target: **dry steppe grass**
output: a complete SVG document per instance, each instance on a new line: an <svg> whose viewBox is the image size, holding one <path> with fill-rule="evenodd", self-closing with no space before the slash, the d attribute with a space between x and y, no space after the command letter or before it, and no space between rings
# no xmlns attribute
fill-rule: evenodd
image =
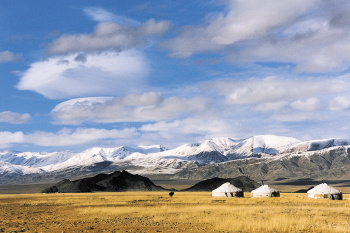
<svg viewBox="0 0 350 233"><path fill-rule="evenodd" d="M307 199L305 194L282 193L280 198L212 198L210 192L176 192L173 197L169 197L167 192L122 192L120 193L64 194L40 194L0 195L0 232L115 232L350 232L350 195L346 194L343 201L321 200ZM249 192L244 194L249 197Z"/></svg>

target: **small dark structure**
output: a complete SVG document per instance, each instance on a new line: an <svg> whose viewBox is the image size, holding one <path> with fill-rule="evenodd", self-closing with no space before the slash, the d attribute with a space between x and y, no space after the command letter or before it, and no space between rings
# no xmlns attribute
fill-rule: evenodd
<svg viewBox="0 0 350 233"><path fill-rule="evenodd" d="M169 192L169 196L172 197L174 194L173 190L172 192Z"/></svg>

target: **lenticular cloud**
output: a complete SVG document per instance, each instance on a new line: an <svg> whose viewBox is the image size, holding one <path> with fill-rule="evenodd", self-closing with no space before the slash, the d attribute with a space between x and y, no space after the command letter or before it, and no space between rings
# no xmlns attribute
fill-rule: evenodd
<svg viewBox="0 0 350 233"><path fill-rule="evenodd" d="M131 91L139 89L144 83L145 78L148 76L148 66L141 52L128 50L119 53L115 52L108 52L85 55L79 54L74 54L63 56L52 57L46 60L34 63L31 66L28 70L24 72L17 86L18 90L29 90L34 91L50 99L59 99L75 97L81 97L103 95L122 95L127 94L126 91ZM79 59L84 55L84 59Z"/></svg>

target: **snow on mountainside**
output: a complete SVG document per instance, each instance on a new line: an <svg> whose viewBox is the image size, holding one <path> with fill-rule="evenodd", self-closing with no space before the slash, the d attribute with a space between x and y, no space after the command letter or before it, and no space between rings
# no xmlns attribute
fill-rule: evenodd
<svg viewBox="0 0 350 233"><path fill-rule="evenodd" d="M350 145L350 139L324 139L320 140L312 140L304 142L301 142L292 146L288 149L282 151L283 153L294 152L296 152L317 151L329 148L341 146L346 146Z"/></svg>
<svg viewBox="0 0 350 233"><path fill-rule="evenodd" d="M97 147L91 148L79 153L76 153L68 151L47 153L43 152L42 153L36 152L24 152L6 151L0 152L0 161L6 162L10 164L17 165L26 166L41 167L45 170L49 170L52 169L57 170L61 168L70 167L79 165L90 165L99 162L117 159L123 159L131 154L136 152L145 154L158 152L166 150L158 144L154 146L148 146L146 147L142 146L134 148L125 146L113 148L99 148Z"/></svg>
<svg viewBox="0 0 350 233"><path fill-rule="evenodd" d="M338 146L345 146L350 145L350 140L334 139L328 139L324 140L316 140L310 141L309 148L308 146L308 151L312 151L321 150L327 148Z"/></svg>
<svg viewBox="0 0 350 233"><path fill-rule="evenodd" d="M51 164L55 164L60 163L68 159L73 156L74 156L74 153L69 151L58 152L48 153L42 152L44 153L32 152L22 152L7 151L3 152L0 152L0 161L3 161L16 165L33 166L38 167L45 166Z"/></svg>
<svg viewBox="0 0 350 233"><path fill-rule="evenodd" d="M301 142L301 141L294 138L271 135L259 135L241 141L230 150L225 153L230 159L235 159L256 156L257 154L267 156L272 156L290 148L292 146L297 144Z"/></svg>
<svg viewBox="0 0 350 233"><path fill-rule="evenodd" d="M158 173L172 174L186 169L190 171L213 163L215 164L250 158L257 158L273 160L287 159L297 156L307 155L316 151L350 145L350 140L329 139L323 140L315 140L303 142L290 137L284 137L272 135L259 135L245 139L234 139L226 137L213 138L200 143L186 144L170 150L167 150L159 145L155 146L148 146L130 147L124 146L112 148L106 148L94 147L78 153L68 151L47 153L5 151L0 153L0 174L8 174L12 173L22 175L40 173L51 174L59 174L69 177L69 174L79 174L102 171L111 171L117 167L130 169L140 174L153 173Z"/></svg>
<svg viewBox="0 0 350 233"><path fill-rule="evenodd" d="M28 166L14 165L6 162L0 161L0 174L13 174L24 175L43 172L41 169Z"/></svg>
<svg viewBox="0 0 350 233"><path fill-rule="evenodd" d="M234 139L227 137L216 137L218 138L214 138L209 141L211 141L217 145L223 148L230 148L234 147L238 143L242 141L242 139Z"/></svg>
<svg viewBox="0 0 350 233"><path fill-rule="evenodd" d="M52 171L56 171L63 170L69 168L94 166L92 165L104 163L109 165L116 161L124 160L129 156L133 154L137 154L146 155L150 152L160 152L166 149L158 145L156 146L141 146L136 148L132 147L123 146L114 148L102 148L96 147L88 149L80 153L76 153L75 155L68 159L60 163L51 164L46 166L42 167L42 169L48 172Z"/></svg>
<svg viewBox="0 0 350 233"><path fill-rule="evenodd" d="M235 146L240 140L238 141L228 138L213 138L215 139L206 140L205 142L201 143L186 144L178 147L174 149L162 152L163 153L158 153L157 157L168 158L175 158L179 159L183 161L195 161L206 164L212 162L222 162L227 161L227 157L225 156L225 152Z"/></svg>

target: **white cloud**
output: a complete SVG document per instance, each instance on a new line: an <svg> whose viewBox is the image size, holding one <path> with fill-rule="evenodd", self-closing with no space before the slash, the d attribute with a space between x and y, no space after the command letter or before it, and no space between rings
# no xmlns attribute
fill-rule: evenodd
<svg viewBox="0 0 350 233"><path fill-rule="evenodd" d="M189 143L193 142L202 141L215 137L225 137L223 136L231 137L238 136L240 133L235 124L233 124L226 120L220 117L211 115L202 115L200 116L193 116L182 120L168 121L160 121L153 124L145 124L139 129L143 135L141 139L143 142L148 143L153 140L162 142L163 144L179 146L179 143Z"/></svg>
<svg viewBox="0 0 350 233"><path fill-rule="evenodd" d="M47 51L51 54L62 54L78 52L99 52L109 50L122 51L127 49L138 48L146 44L147 44L147 38L161 35L168 31L170 24L168 21L156 21L151 19L137 27L130 27L130 26L113 22L102 22L97 25L92 34L81 34L63 35L54 41L48 46Z"/></svg>
<svg viewBox="0 0 350 233"><path fill-rule="evenodd" d="M64 56L51 57L46 60L31 64L30 68L23 73L17 86L18 90L31 90L39 93L48 98L53 99L100 95L123 95L137 90L144 85L145 79L148 75L148 66L145 58L140 52L127 50L119 53L113 52L106 52L98 54L91 54L85 55L85 60L77 59L82 54L72 54Z"/></svg>
<svg viewBox="0 0 350 233"><path fill-rule="evenodd" d="M125 28L121 25L116 23L110 22L103 22L96 26L94 33L90 34L63 35L54 41L49 45L47 49L50 54L61 54L79 52L92 52L96 51L98 52L112 49L118 51L132 48L136 46L142 42L136 37L130 33L125 32Z"/></svg>
<svg viewBox="0 0 350 233"><path fill-rule="evenodd" d="M330 101L330 110L335 111L345 110L349 110L350 108L350 97L348 96L340 96L336 97Z"/></svg>
<svg viewBox="0 0 350 233"><path fill-rule="evenodd" d="M136 136L138 134L134 128L126 128L122 130L111 129L113 130L90 128L79 128L74 130L64 129L56 133L49 132L43 131L38 131L30 134L26 134L22 132L0 132L0 147L4 148L14 144L20 143L31 144L39 146L49 147L53 146L57 147L62 146L70 146L87 145L93 143L97 143L102 140L111 139L118 139L131 138Z"/></svg>
<svg viewBox="0 0 350 233"><path fill-rule="evenodd" d="M259 34L263 34L276 27L283 25L292 21L302 14L317 1L292 0L282 1L269 0L265 1L253 0L248 1L246 0L236 0L234 1L229 1L230 11L225 15L220 15L213 21L210 24L207 28L213 36L212 41L217 43L226 45L233 44L239 41L247 39Z"/></svg>
<svg viewBox="0 0 350 233"><path fill-rule="evenodd" d="M185 58L197 53L210 52L222 52L232 62L238 63L247 62L277 62L294 63L296 72L324 72L344 70L349 67L350 61L348 54L350 53L350 36L348 15L350 14L350 4L346 1L292 0L282 1L270 0L266 1L252 0L225 0L226 7L225 13L212 14L207 23L200 26L186 26L177 37L165 41L162 45L169 50L172 57Z"/></svg>
<svg viewBox="0 0 350 233"><path fill-rule="evenodd" d="M153 19L150 19L147 21L138 28L138 33L141 35L161 35L165 33L169 30L170 24L170 22L168 21L161 21L157 22L157 21Z"/></svg>
<svg viewBox="0 0 350 233"><path fill-rule="evenodd" d="M263 103L259 104L253 108L254 110L259 111L267 112L268 111L278 110L288 105L288 102L286 101L278 101L276 102L271 102Z"/></svg>
<svg viewBox="0 0 350 233"><path fill-rule="evenodd" d="M170 24L168 21L158 21L151 19L143 23L136 26L125 23L127 22L116 23L118 17L107 11L101 8L86 8L85 13L94 19L100 22L91 34L69 34L63 35L55 40L47 47L47 51L51 56L45 60L36 62L31 64L30 68L21 74L20 81L16 87L20 90L31 90L37 92L50 99L59 99L92 96L104 96L108 95L119 96L131 93L138 93L145 88L145 79L149 73L149 65L141 49L148 45L152 39L168 31Z"/></svg>
<svg viewBox="0 0 350 233"><path fill-rule="evenodd" d="M245 80L220 80L211 82L209 86L215 89L222 95L226 97L226 104L241 104L250 105L272 103L277 103L283 101L296 101L305 98L311 98L320 95L334 94L347 92L350 84L350 78L346 76L331 78L299 78L291 79L276 77L269 77L261 79L253 78ZM310 104L318 105L316 104L315 99L311 99ZM300 107L299 102L293 104Z"/></svg>
<svg viewBox="0 0 350 233"><path fill-rule="evenodd" d="M154 132L161 131L168 131L172 129L177 128L180 126L180 120L177 120L172 122L160 121L156 123L143 125L141 128L142 131L156 131Z"/></svg>
<svg viewBox="0 0 350 233"><path fill-rule="evenodd" d="M322 105L319 99L317 98L312 97L304 100L298 100L291 103L291 107L292 107L295 109L303 111L315 111L321 108L322 106Z"/></svg>
<svg viewBox="0 0 350 233"><path fill-rule="evenodd" d="M79 128L73 131L67 130L63 130L57 133L45 132L36 132L32 134L25 135L27 143L30 143L41 146L67 146L82 145L94 142L105 139L115 139L135 137L137 134L135 128L127 128L120 130L113 129L111 130L104 129L86 128Z"/></svg>
<svg viewBox="0 0 350 233"><path fill-rule="evenodd" d="M200 116L201 117L195 116L197 117L192 117L182 120L178 120L171 122L160 121L154 124L146 124L139 129L143 131L148 131L167 132L170 134L173 132L185 134L189 134L194 133L192 134L218 135L224 136L228 134L233 134L231 125L223 119L215 118Z"/></svg>
<svg viewBox="0 0 350 233"><path fill-rule="evenodd" d="M275 28L291 22L303 14L314 3L318 1L308 1L298 0L278 1L270 0L266 1L252 0L232 0L227 2L227 14L220 13L211 17L207 25L199 27L191 27L187 28L177 37L164 43L163 45L173 51L171 56L178 57L186 57L190 56L194 53L222 49L230 45L258 36L266 35Z"/></svg>
<svg viewBox="0 0 350 233"><path fill-rule="evenodd" d="M228 56L231 61L236 62L252 62L256 61L267 62L271 61L276 62L292 62L296 64L296 71L301 72L323 72L344 70L348 67L350 61L347 55L350 51L350 41L347 39L350 34L347 28L342 29L331 27L330 23L330 19L321 19L323 18L310 21L302 22L295 28L287 29L282 33L282 37L269 40L262 40L256 43L251 44L247 47L243 49L238 53L232 53Z"/></svg>
<svg viewBox="0 0 350 233"><path fill-rule="evenodd" d="M31 117L28 113L22 114L14 112L8 111L3 111L5 112L0 112L0 122L5 122L15 124L20 124L27 123L31 118Z"/></svg>
<svg viewBox="0 0 350 233"><path fill-rule="evenodd" d="M126 122L141 122L167 120L206 111L209 105L208 100L200 98L186 99L174 97L164 98L158 93L151 92L140 95L132 94L124 97L108 98L83 98L70 100L62 103L55 107L51 112L56 120L55 124L79 124L85 122L107 123Z"/></svg>
<svg viewBox="0 0 350 233"><path fill-rule="evenodd" d="M274 119L283 122L298 122L310 120L314 121L317 120L322 120L326 118L324 115L320 115L319 113L305 112L289 112L285 114L281 113L276 114L272 116L273 118Z"/></svg>
<svg viewBox="0 0 350 233"><path fill-rule="evenodd" d="M16 132L14 133L6 131L0 131L0 148L5 148L10 147L11 144L16 143L23 143L24 141L24 136L23 132Z"/></svg>
<svg viewBox="0 0 350 233"><path fill-rule="evenodd" d="M123 24L135 25L139 25L140 23L137 21L126 17L120 16L118 16L102 8L88 7L83 10L86 15L92 19L98 22L102 22L111 21L117 22Z"/></svg>
<svg viewBox="0 0 350 233"><path fill-rule="evenodd" d="M1 51L0 54L0 63L7 62L11 62L18 61L22 56L22 54L16 54L12 52L8 51Z"/></svg>

